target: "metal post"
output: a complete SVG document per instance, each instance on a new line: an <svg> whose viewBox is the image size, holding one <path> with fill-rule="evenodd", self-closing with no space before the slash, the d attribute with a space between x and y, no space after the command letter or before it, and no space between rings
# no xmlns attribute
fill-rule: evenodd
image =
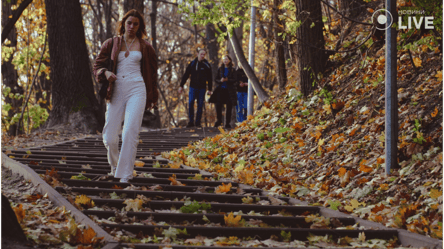
<svg viewBox="0 0 444 249"><path fill-rule="evenodd" d="M255 49L255 38L256 18L256 7L253 6L253 2L252 0L251 15L250 37L249 44L249 63L254 72ZM248 80L248 98L247 111L247 115L253 115L254 101L254 91L253 89L251 80Z"/></svg>
<svg viewBox="0 0 444 249"><path fill-rule="evenodd" d="M386 175L390 175L390 170L397 166L397 150L398 128L398 116L397 83L397 33L395 28L391 27L386 30L386 61L385 68L386 72L385 77L385 117L386 121L385 126L385 147ZM396 20L396 0L386 0L387 11L393 15L387 14L387 21L388 25Z"/></svg>

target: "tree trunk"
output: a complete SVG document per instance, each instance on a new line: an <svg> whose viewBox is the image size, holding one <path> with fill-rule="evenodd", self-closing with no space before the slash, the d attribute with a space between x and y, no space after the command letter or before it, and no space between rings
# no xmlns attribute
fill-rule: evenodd
<svg viewBox="0 0 444 249"><path fill-rule="evenodd" d="M156 54L158 54L157 47L157 41L156 26L157 8L157 0L151 0L152 2L152 12L150 13L151 23L151 42L153 47L156 52Z"/></svg>
<svg viewBox="0 0 444 249"><path fill-rule="evenodd" d="M25 94L23 88L19 86L17 81L18 79L17 71L14 69L14 65L12 63L13 53L10 58L4 60L1 67L2 77L2 81L5 86L10 88L13 95L17 94L21 95ZM15 99L5 95L5 103L10 104L11 108L8 112L8 119L11 119L16 113L20 113L20 107L23 103L23 99ZM4 1L2 7L2 26L5 27L6 23L10 21L9 16L12 15L11 6L16 4L16 0L12 0L9 3ZM6 37L11 43L7 45L3 45L6 47L16 49L17 43L17 35L15 26L14 25ZM8 134L11 136L15 135L17 124L12 124L8 130Z"/></svg>
<svg viewBox="0 0 444 249"><path fill-rule="evenodd" d="M139 13L143 15L144 13L144 9L143 0L124 0L124 13L128 12L129 10L136 9Z"/></svg>
<svg viewBox="0 0 444 249"><path fill-rule="evenodd" d="M151 0L152 2L152 12L150 13L151 23L151 42L154 49L156 53L156 55L158 55L157 44L156 22L157 12L157 0ZM161 128L161 119L160 114L158 108L156 108L155 110L154 108L154 113L156 116L156 118L154 126L157 128ZM157 82L159 90L161 90L160 83L158 80ZM165 102L165 107L167 110L168 106Z"/></svg>
<svg viewBox="0 0 444 249"><path fill-rule="evenodd" d="M282 0L273 0L273 7L274 9L273 14L273 18L274 30L273 28L275 47L275 51L276 75L279 87L279 89L281 92L285 91L285 87L287 83L287 79L285 59L284 48L284 44L283 37L278 33L283 33L284 29L284 23L279 17L282 11L277 7L282 4Z"/></svg>
<svg viewBox="0 0 444 249"><path fill-rule="evenodd" d="M234 49L230 41L231 40L227 40L227 48L229 56L232 58L234 66L235 65L239 65L239 63L236 56ZM234 29L234 33L235 32L241 46L242 48L243 32L243 21L241 25L241 26L237 28Z"/></svg>
<svg viewBox="0 0 444 249"><path fill-rule="evenodd" d="M250 81L251 81L253 89L258 97L260 102L262 103L268 100L269 96L265 91L260 84L258 79L255 74L253 70L250 66L243 52L236 35L234 31L231 35L229 31L229 37L235 51L236 55L236 56Z"/></svg>
<svg viewBox="0 0 444 249"><path fill-rule="evenodd" d="M206 34L205 39L207 46L209 57L209 61L212 67L212 72L213 78L216 76L218 69L219 60L218 55L219 45L217 41L216 34L216 30L214 24L210 23L209 22L206 26Z"/></svg>
<svg viewBox="0 0 444 249"><path fill-rule="evenodd" d="M18 221L15 213L11 207L11 206L7 197L2 194L2 210L1 214L2 218L2 239L7 239L12 241L16 241L20 243L22 243L27 241L27 239Z"/></svg>
<svg viewBox="0 0 444 249"><path fill-rule="evenodd" d="M86 44L80 4L78 1L45 0L47 19L48 41L50 57L52 88L52 108L47 123L47 127L51 127L59 125L66 125L70 128L80 128L85 132L94 133L102 130L104 119L100 115L99 106L94 94L93 83L89 66L89 62Z"/></svg>
<svg viewBox="0 0 444 249"><path fill-rule="evenodd" d="M113 0L107 0L109 1L105 1L104 8L105 19L106 27L106 36L105 40L112 37L113 36L112 21L112 12Z"/></svg>
<svg viewBox="0 0 444 249"><path fill-rule="evenodd" d="M297 42L292 45L292 50L295 55L297 65L299 72L299 80L302 93L307 96L314 90L317 80L318 75L323 72L327 61L327 56L325 52L319 49L323 49L325 43L323 35L323 27L321 6L320 1L304 0L295 0L296 10L296 16L302 23L300 27L298 27L296 35Z"/></svg>

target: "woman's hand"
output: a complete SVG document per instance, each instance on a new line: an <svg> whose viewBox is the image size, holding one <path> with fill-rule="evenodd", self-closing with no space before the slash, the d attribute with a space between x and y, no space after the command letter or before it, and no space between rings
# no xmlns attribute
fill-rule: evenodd
<svg viewBox="0 0 444 249"><path fill-rule="evenodd" d="M117 78L115 74L113 72L109 71L105 71L105 75L107 79L110 83L115 81Z"/></svg>
<svg viewBox="0 0 444 249"><path fill-rule="evenodd" d="M221 82L225 82L229 80L227 78L223 78L222 77Z"/></svg>

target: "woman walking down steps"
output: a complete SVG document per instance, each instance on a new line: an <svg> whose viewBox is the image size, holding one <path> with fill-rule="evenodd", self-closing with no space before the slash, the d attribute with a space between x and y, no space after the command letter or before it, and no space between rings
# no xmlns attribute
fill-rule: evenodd
<svg viewBox="0 0 444 249"><path fill-rule="evenodd" d="M104 43L94 65L94 73L98 81L105 76L109 83L106 96L107 104L105 125L103 129L103 141L107 151L108 161L111 167L111 173L122 182L128 182L132 177L138 142L138 137L140 130L144 111L155 106L158 99L157 82L157 58L153 47L142 38L147 36L144 20L140 13L135 10L129 10L118 24L117 32L120 36L109 39ZM126 121L122 132L122 144L121 151L119 154L119 139L118 135L122 127L122 120ZM114 62L112 71L108 71L107 67L108 57Z"/></svg>

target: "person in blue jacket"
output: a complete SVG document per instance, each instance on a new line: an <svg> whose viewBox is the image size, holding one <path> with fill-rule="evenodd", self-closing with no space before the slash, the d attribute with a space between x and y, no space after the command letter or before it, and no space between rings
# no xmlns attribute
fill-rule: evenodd
<svg viewBox="0 0 444 249"><path fill-rule="evenodd" d="M198 56L194 60L189 63L183 76L180 85L178 92L181 94L183 91L183 87L190 76L191 78L190 82L189 97L189 103L188 113L189 121L187 125L188 128L193 127L201 127L201 122L203 106L205 98L205 93L208 84L208 90L207 94L211 95L212 85L212 69L210 64L205 58L206 52L203 48L198 51ZM194 117L194 104L196 99L197 101L197 110L195 120Z"/></svg>
<svg viewBox="0 0 444 249"><path fill-rule="evenodd" d="M230 121L231 123L232 107L236 105L237 101L236 90L235 84L236 80L235 69L234 69L231 57L227 55L223 56L223 62L219 68L216 77L215 76L216 87L212 95L209 100L210 103L215 103L216 105L217 120L214 126L217 127L223 125L222 114L222 108L225 103L226 109L225 128L231 128Z"/></svg>
<svg viewBox="0 0 444 249"><path fill-rule="evenodd" d="M239 68L236 71L236 79L237 99L236 112L237 122L242 122L246 120L247 119L248 89L248 78L245 73L242 67L239 64Z"/></svg>

